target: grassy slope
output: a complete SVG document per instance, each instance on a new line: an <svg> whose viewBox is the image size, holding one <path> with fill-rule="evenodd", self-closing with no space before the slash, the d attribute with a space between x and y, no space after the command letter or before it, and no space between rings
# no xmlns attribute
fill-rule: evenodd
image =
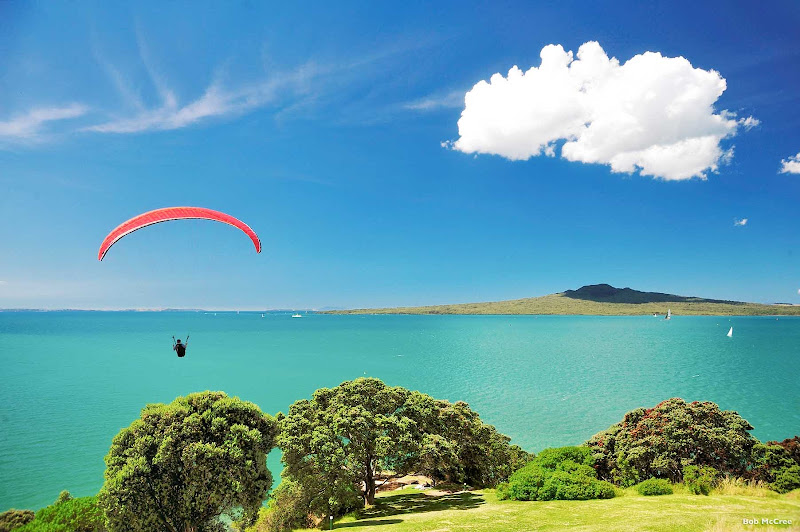
<svg viewBox="0 0 800 532"><path fill-rule="evenodd" d="M495 532L540 530L615 531L687 531L800 530L800 496L797 491L786 495L772 494L768 496L721 495L701 496L691 495L679 488L674 495L644 498L629 488L612 500L531 502L498 501L493 489L438 497L429 497L413 489L383 494L374 507L363 511L361 517L347 516L335 522L335 528L350 528L363 532L429 532L462 531ZM792 526L743 526L742 518L776 518L792 520Z"/></svg>
<svg viewBox="0 0 800 532"><path fill-rule="evenodd" d="M650 303L610 303L565 297L561 294L552 294L547 296L495 302L417 307L407 307L376 309L361 309L330 312L334 314L528 314L601 315L643 315L656 313L663 314L670 308L675 315L791 315L800 316L800 306L776 305L766 305L751 303L666 302Z"/></svg>

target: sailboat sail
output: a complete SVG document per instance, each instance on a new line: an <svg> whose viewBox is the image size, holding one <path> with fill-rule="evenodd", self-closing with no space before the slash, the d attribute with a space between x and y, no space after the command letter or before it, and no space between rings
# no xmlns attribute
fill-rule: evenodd
<svg viewBox="0 0 800 532"><path fill-rule="evenodd" d="M727 337L732 337L733 331L733 329L732 326L727 334Z"/></svg>

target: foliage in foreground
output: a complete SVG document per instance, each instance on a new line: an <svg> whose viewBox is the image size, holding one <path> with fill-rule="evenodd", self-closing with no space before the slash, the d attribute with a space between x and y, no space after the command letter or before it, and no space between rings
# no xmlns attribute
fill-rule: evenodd
<svg viewBox="0 0 800 532"><path fill-rule="evenodd" d="M262 508L254 526L247 528L247 532L272 532L293 530L299 528L312 528L320 523L320 518L309 513L310 504L308 493L304 492L297 484L285 478L272 494L267 508ZM359 501L358 494L353 493L354 500L352 506L357 506ZM351 506L349 503L344 506Z"/></svg>
<svg viewBox="0 0 800 532"><path fill-rule="evenodd" d="M0 532L8 532L29 522L34 519L34 512L31 510L24 510L10 509L10 510L0 513Z"/></svg>
<svg viewBox="0 0 800 532"><path fill-rule="evenodd" d="M625 486L630 486L652 477L669 479L673 482L681 482L685 465L709 466L724 474L742 477L750 462L752 448L759 442L748 432L754 428L735 411L721 411L716 404L709 402L695 402L689 403L674 397L648 409L640 408L627 413L622 421L595 435L587 443L596 458L599 477Z"/></svg>
<svg viewBox="0 0 800 532"><path fill-rule="evenodd" d="M353 494L359 494L366 505L373 504L377 487L375 477L388 470L397 476L417 471L442 480L481 486L492 486L508 477L515 465L528 459L529 455L517 447L509 445L509 438L498 433L493 426L484 424L465 402L451 403L400 387L391 387L374 378L360 378L342 384L333 389L323 388L315 391L311 400L300 400L291 405L288 415L280 418L279 446L283 452L284 478L293 481L303 492L302 500L309 505L301 511L305 515L339 515L353 509Z"/></svg>
<svg viewBox="0 0 800 532"><path fill-rule="evenodd" d="M751 466L749 474L750 478L768 483L772 489L781 493L785 493L800 487L800 455L798 443L799 437L795 437L781 442L771 442L754 446L752 453Z"/></svg>
<svg viewBox="0 0 800 532"><path fill-rule="evenodd" d="M101 532L105 531L103 512L98 506L96 497L72 498L67 491L63 491L55 503L36 512L33 520L22 526L11 529L15 532Z"/></svg>
<svg viewBox="0 0 800 532"><path fill-rule="evenodd" d="M709 495L712 489L716 484L720 476L718 471L714 468L709 466L704 466L688 465L683 468L683 481L689 492L698 495Z"/></svg>
<svg viewBox="0 0 800 532"><path fill-rule="evenodd" d="M141 417L119 433L113 440L106 462L105 482L98 497L100 506L104 509L108 527L112 532L150 532L163 529L172 532L225 530L218 517L223 514L240 517L245 524L253 521L272 483L272 477L266 466L266 455L273 448L276 426L274 418L262 413L256 405L222 393L208 391L177 398L170 404L150 404L143 409Z"/></svg>
<svg viewBox="0 0 800 532"><path fill-rule="evenodd" d="M512 474L507 484L500 484L497 491L499 499L526 500L580 500L613 498L615 494L613 487L610 483L598 480L593 466L594 462L590 449L583 447L563 447L545 450L532 461L519 470Z"/></svg>
<svg viewBox="0 0 800 532"><path fill-rule="evenodd" d="M795 436L792 438L788 438L780 442L776 441L768 441L766 445L776 445L784 448L791 459L798 465L800 465L800 436Z"/></svg>
<svg viewBox="0 0 800 532"><path fill-rule="evenodd" d="M673 489L671 483L665 479L650 478L640 483L636 487L638 493L644 496L652 496L673 494Z"/></svg>

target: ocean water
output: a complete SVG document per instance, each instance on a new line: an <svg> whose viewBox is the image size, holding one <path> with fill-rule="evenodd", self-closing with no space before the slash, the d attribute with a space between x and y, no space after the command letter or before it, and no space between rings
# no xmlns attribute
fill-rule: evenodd
<svg viewBox="0 0 800 532"><path fill-rule="evenodd" d="M94 495L103 484L104 458L114 434L137 418L144 405L203 390L221 390L257 404L273 415L322 386L329 387L360 376L371 376L444 399L467 401L482 417L527 450L580 443L621 419L625 412L672 397L717 402L722 408L736 410L755 427L753 434L761 440L782 439L800 434L800 318L738 317L676 317L670 321L652 317L500 316L337 316L309 314L296 320L288 313L266 313L138 312L0 312L0 511L13 507L37 509L53 502L63 488L77 496ZM192 333L186 358L178 359L171 350L171 335L183 338ZM279 466L275 452L269 462L275 475ZM732 325L733 338L725 337Z"/></svg>

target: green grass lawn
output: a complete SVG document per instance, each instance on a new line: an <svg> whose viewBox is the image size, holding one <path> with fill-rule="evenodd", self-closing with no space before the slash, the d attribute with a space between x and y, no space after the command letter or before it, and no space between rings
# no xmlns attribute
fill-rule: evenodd
<svg viewBox="0 0 800 532"><path fill-rule="evenodd" d="M719 532L749 530L800 530L800 495L798 491L785 495L771 494L767 496L724 495L696 496L677 488L674 495L643 497L630 489L620 492L616 498L608 500L533 502L498 501L494 489L432 497L413 489L381 494L375 506L336 521L333 528L367 532L522 531L540 530L617 531L710 531ZM743 519L775 518L792 520L793 525L743 525Z"/></svg>

